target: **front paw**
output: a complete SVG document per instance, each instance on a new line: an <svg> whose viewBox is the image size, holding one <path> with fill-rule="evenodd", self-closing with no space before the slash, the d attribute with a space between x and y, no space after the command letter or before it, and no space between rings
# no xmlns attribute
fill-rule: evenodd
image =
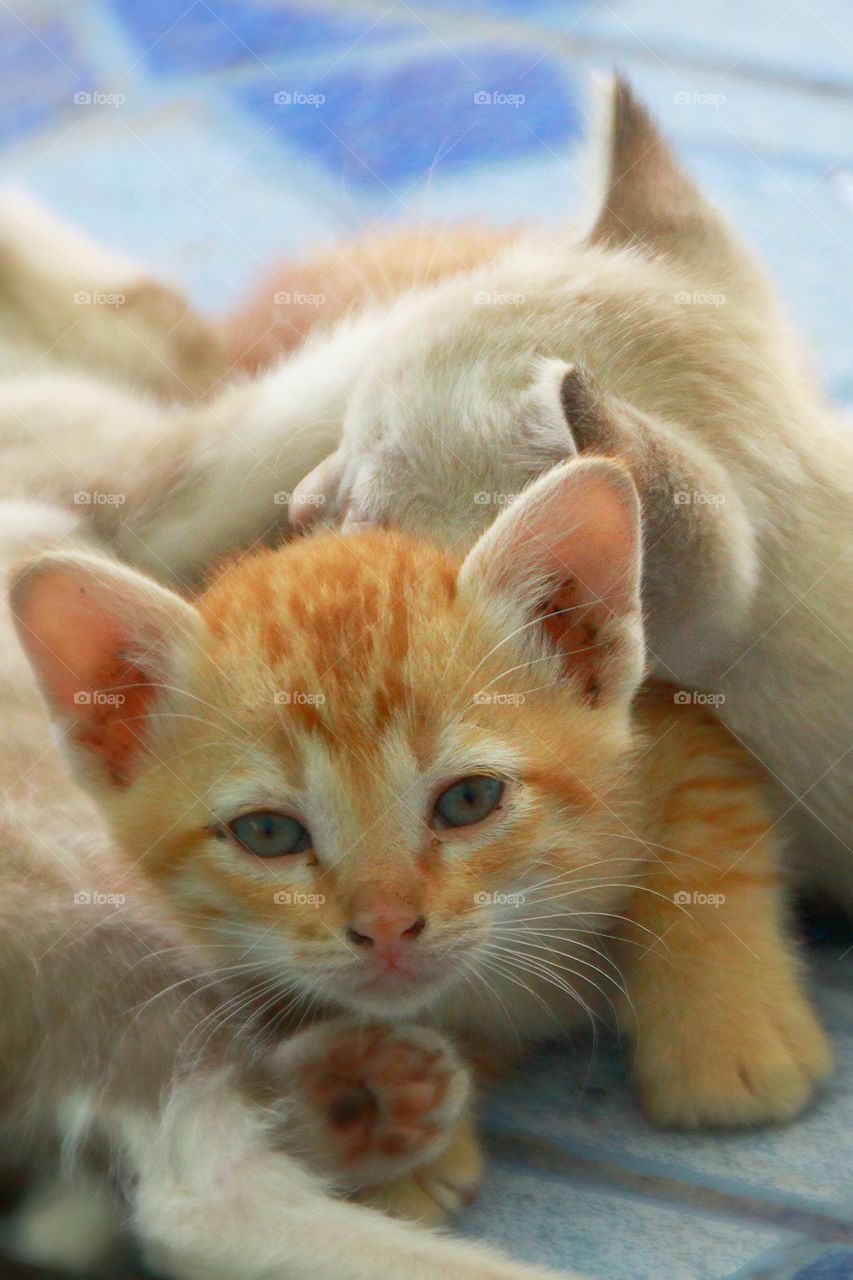
<svg viewBox="0 0 853 1280"><path fill-rule="evenodd" d="M475 1198L482 1176L483 1161L482 1152L473 1124L467 1116L458 1125L441 1153L406 1177L366 1189L357 1196L359 1202L380 1210L392 1216L430 1225L439 1224L471 1203Z"/></svg>
<svg viewBox="0 0 853 1280"><path fill-rule="evenodd" d="M797 989L769 1001L753 1005L735 993L730 1005L716 1007L713 1018L702 1016L701 1006L683 1011L683 1018L671 1020L666 1028L641 1024L633 1068L644 1109L650 1118L661 1125L687 1128L744 1126L792 1120L809 1104L819 1084L833 1068L832 1052L826 1036L806 999Z"/></svg>
<svg viewBox="0 0 853 1280"><path fill-rule="evenodd" d="M289 1056L297 1090L295 1100L301 1119L300 1128L310 1144L309 1158L346 1188L353 1189L397 1180L438 1157L448 1145L470 1097L470 1074L447 1040L435 1031L418 1027L362 1026L339 1022L322 1024L299 1036Z"/></svg>

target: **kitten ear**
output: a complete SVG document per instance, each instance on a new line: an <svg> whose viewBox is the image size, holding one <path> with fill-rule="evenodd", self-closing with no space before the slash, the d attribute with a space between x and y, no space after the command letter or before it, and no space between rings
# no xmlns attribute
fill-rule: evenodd
<svg viewBox="0 0 853 1280"><path fill-rule="evenodd" d="M302 479L292 493L288 511L289 521L292 527L302 529L307 527L333 508L338 497L344 471L344 457L339 450L328 456Z"/></svg>
<svg viewBox="0 0 853 1280"><path fill-rule="evenodd" d="M49 553L25 565L15 574L11 589L11 605L19 639L30 660L55 721L64 732L64 741L81 782L97 786L125 786L136 776L146 751L149 712L159 684L168 683L174 653L180 646L199 638L204 625L196 609L177 595L133 571L95 555L80 553Z"/></svg>
<svg viewBox="0 0 853 1280"><path fill-rule="evenodd" d="M489 591L514 599L531 618L541 617L544 631L565 655L567 670L577 680L584 697L596 706L631 697L642 677L644 661L640 600L641 532L639 498L628 472L614 460L597 457L573 460L553 468L524 491L481 537L464 561L459 578L460 590Z"/></svg>
<svg viewBox="0 0 853 1280"><path fill-rule="evenodd" d="M562 383L577 367L558 358L542 358L537 361L532 382L524 394L520 410L521 446L526 457L531 451L541 464L540 469L578 454L578 447L566 417L561 395Z"/></svg>
<svg viewBox="0 0 853 1280"><path fill-rule="evenodd" d="M743 270L750 259L723 217L707 201L681 164L647 111L624 79L617 77L607 83L609 111L608 166L603 204L589 238L591 243L617 247L639 245L657 254L661 253L719 275L737 265Z"/></svg>

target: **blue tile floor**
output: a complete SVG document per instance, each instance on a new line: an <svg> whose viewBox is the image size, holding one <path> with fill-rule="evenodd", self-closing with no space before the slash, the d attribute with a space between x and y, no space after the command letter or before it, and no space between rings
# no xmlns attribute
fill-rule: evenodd
<svg viewBox="0 0 853 1280"><path fill-rule="evenodd" d="M827 387L842 402L853 406L853 13L847 0L692 0L375 0L4 0L0 5L0 181L22 181L62 213L179 281L210 314L225 312L273 258L309 251L371 223L474 217L498 225L537 217L558 225L573 216L584 194L577 148L584 133L589 70L622 67L668 130L690 167L753 242L782 285ZM492 1158L484 1192L459 1229L497 1239L521 1257L578 1267L603 1280L837 1280L853 1276L853 947L842 936L812 952L813 983L838 1049L839 1072L820 1104L795 1126L747 1134L691 1136L655 1132L637 1113L617 1049L584 1043L543 1056L484 1103Z"/></svg>

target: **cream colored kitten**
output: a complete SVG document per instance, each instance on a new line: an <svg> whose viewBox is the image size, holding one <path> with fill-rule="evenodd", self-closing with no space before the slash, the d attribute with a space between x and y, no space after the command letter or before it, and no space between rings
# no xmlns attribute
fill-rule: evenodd
<svg viewBox="0 0 853 1280"><path fill-rule="evenodd" d="M849 642L853 629L853 434L814 390L775 299L748 252L690 182L626 86L616 86L609 188L593 229L583 241L531 239L480 270L401 301L388 314L370 360L348 395L342 447L299 492L301 517L339 512L360 521L389 519L463 547L494 516L496 505L559 457L578 450L616 454L628 462L643 497L647 559L643 589L652 671L681 686L711 690L722 698L718 714L778 782L780 811L795 834L796 867L802 880L853 904L851 837L853 670Z"/></svg>
<svg viewBox="0 0 853 1280"><path fill-rule="evenodd" d="M485 266L353 317L252 386L236 389L221 402L239 442L234 466L223 457L187 482L181 511L146 538L158 557L186 574L199 527L210 509L226 512L225 541L263 536L269 531L275 484L286 491L318 438L344 434L339 450L292 496L297 522L319 515L396 523L464 548L528 480L575 451L615 453L627 462L643 497L647 554L643 591L652 671L680 686L715 693L725 722L778 783L779 812L794 835L794 867L800 882L853 906L853 860L849 851L851 778L851 511L853 507L853 437L816 391L771 291L748 251L692 184L626 87L616 86L608 192L587 236L529 236ZM210 522L202 541L215 554L219 530ZM246 498L239 531L231 496Z"/></svg>

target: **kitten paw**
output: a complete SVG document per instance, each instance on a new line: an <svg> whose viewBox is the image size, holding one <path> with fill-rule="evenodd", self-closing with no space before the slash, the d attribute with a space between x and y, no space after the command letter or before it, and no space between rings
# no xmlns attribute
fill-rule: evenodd
<svg viewBox="0 0 853 1280"><path fill-rule="evenodd" d="M482 1151L472 1123L465 1117L456 1127L447 1146L439 1155L406 1177L366 1189L357 1196L358 1201L393 1216L429 1225L437 1225L473 1202L477 1193L482 1175L483 1162Z"/></svg>
<svg viewBox="0 0 853 1280"><path fill-rule="evenodd" d="M746 1004L740 1009L726 1008L726 1020L712 1025L706 1019L688 1017L676 1030L677 1042L667 1044L647 1030L635 1057L635 1074L646 1114L658 1124L692 1129L709 1126L734 1127L792 1120L808 1105L819 1083L830 1073L834 1061L830 1045L807 1000L796 991L778 1008L757 1009Z"/></svg>
<svg viewBox="0 0 853 1280"><path fill-rule="evenodd" d="M312 1149L322 1153L324 1167L352 1187L362 1187L395 1180L435 1159L446 1149L470 1095L470 1074L446 1039L436 1032L420 1027L356 1026L346 1023L321 1024L300 1036L295 1076L304 1117L309 1121Z"/></svg>

